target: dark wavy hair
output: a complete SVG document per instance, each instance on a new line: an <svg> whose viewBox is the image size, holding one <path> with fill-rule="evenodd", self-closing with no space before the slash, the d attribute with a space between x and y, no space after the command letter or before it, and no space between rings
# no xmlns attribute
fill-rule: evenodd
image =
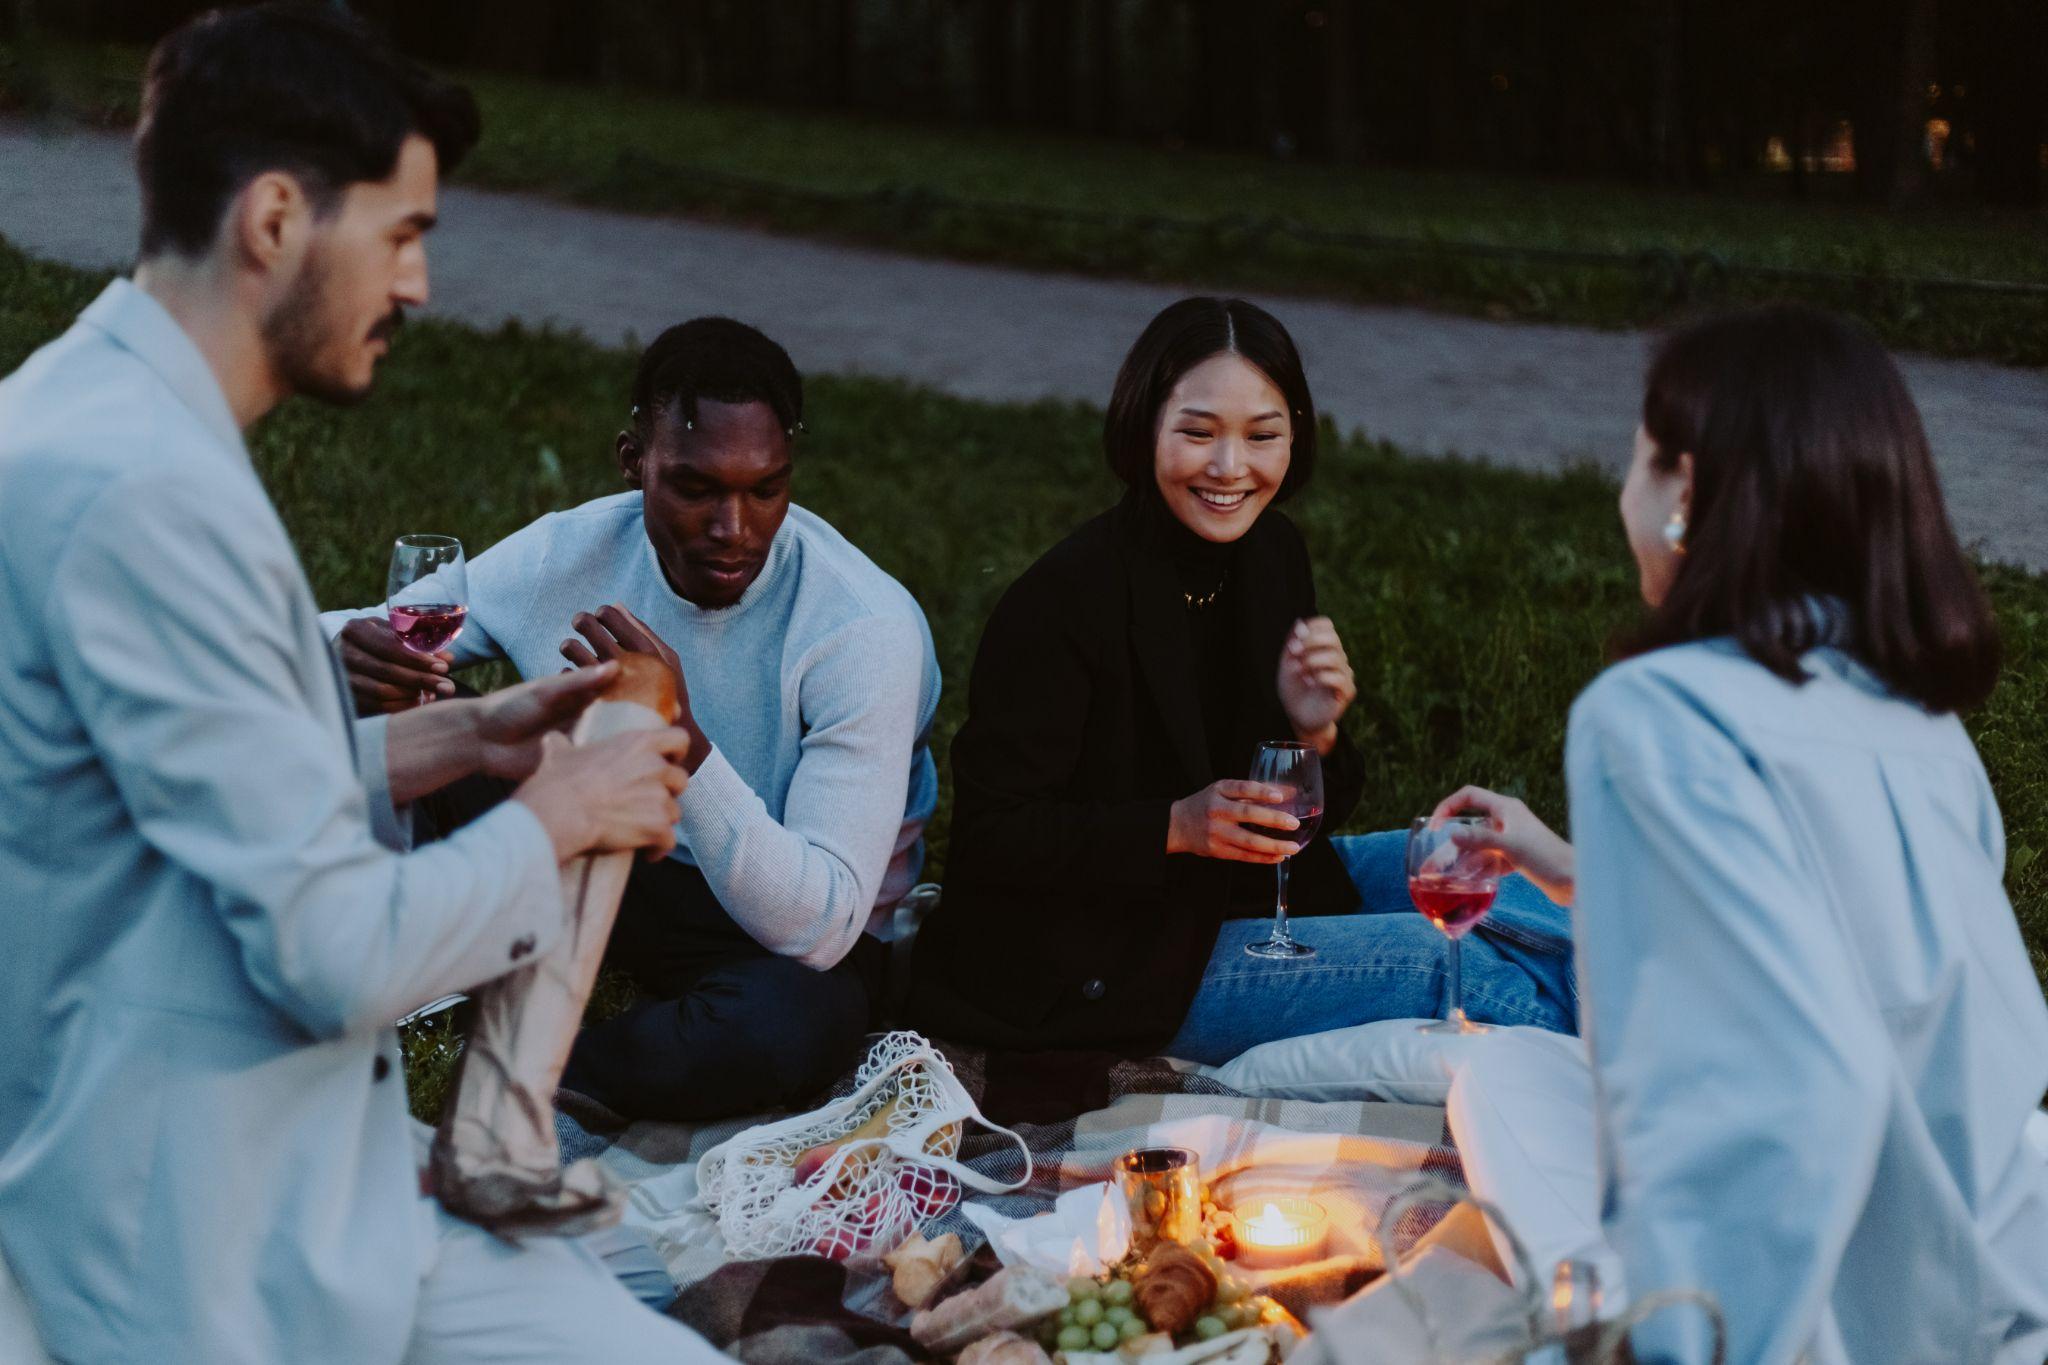
<svg viewBox="0 0 2048 1365"><path fill-rule="evenodd" d="M431 75L397 53L361 21L334 5L282 0L243 9L210 11L175 30L156 46L147 65L134 151L143 197L142 258L170 252L195 257L209 250L229 202L256 177L270 171L285 171L299 181L318 213L328 213L351 183L383 181L393 173L406 138L417 133L435 145L440 175L447 176L479 139L480 116L469 92Z"/></svg>
<svg viewBox="0 0 2048 1365"><path fill-rule="evenodd" d="M1199 296L1176 301L1154 317L1137 339L1120 368L1104 420L1104 450L1110 468L1127 487L1144 488L1153 480L1159 413L1176 384L1192 369L1219 353L1235 353L1259 369L1280 389L1290 410L1292 433L1289 470L1274 498L1283 501L1310 482L1316 461L1316 413L1299 354L1290 334L1272 314L1242 299Z"/></svg>
<svg viewBox="0 0 2048 1365"><path fill-rule="evenodd" d="M1988 600L1949 522L1920 415L1892 358L1864 327L1807 306L1775 305L1708 318L1669 334L1655 350L1642 413L1657 467L1669 470L1688 452L1695 471L1685 553L1667 597L1624 647L1624 654L1715 636L1731 636L1760 664L1796 684L1806 680L1800 656L1822 643L1836 643L1902 695L1939 714L1980 705L1996 684L2001 646ZM1846 613L1833 622L1812 610L1813 599L1833 599Z"/></svg>

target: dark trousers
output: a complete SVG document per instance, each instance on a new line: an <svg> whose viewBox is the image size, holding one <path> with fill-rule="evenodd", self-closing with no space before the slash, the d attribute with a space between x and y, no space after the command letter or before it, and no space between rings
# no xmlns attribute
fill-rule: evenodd
<svg viewBox="0 0 2048 1365"><path fill-rule="evenodd" d="M605 963L627 973L650 999L580 1033L561 1083L629 1116L678 1120L710 1119L794 1105L820 1093L857 1060L883 994L886 949L864 934L844 960L823 972L765 950L724 911L697 868L666 860L637 866L628 883Z"/></svg>
<svg viewBox="0 0 2048 1365"><path fill-rule="evenodd" d="M887 950L866 934L836 966L822 972L764 949L726 912L697 868L670 859L634 865L605 956L605 967L628 974L645 997L614 1018L584 1027L576 1041L561 1084L631 1118L706 1120L795 1105L820 1093L857 1060L884 998ZM449 832L510 796L508 783L473 777L422 802L422 825Z"/></svg>

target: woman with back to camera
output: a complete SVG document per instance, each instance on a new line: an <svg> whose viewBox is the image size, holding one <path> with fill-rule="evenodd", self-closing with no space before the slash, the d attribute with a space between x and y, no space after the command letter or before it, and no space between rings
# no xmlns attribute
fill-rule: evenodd
<svg viewBox="0 0 2048 1365"><path fill-rule="evenodd" d="M1728 1315L1732 1361L2040 1363L2048 1352L2048 1160L2023 1133L2048 1087L2048 1012L2001 883L2005 839L1993 792L1957 714L1991 693L2000 656L1990 607L1950 527L1919 416L1894 363L1863 329L1806 308L1776 307L1705 321L1670 336L1656 354L1620 508L1650 614L1626 652L1573 706L1566 753L1575 852L1516 802L1469 787L1438 807L1491 813L1493 843L1574 909L1586 1031L1594 1072L1604 1233L1622 1260L1630 1295L1683 1286L1712 1291ZM1699 1319L1675 1310L1657 1331L1638 1330L1638 1353L1692 1362L1709 1357Z"/></svg>
<svg viewBox="0 0 2048 1365"><path fill-rule="evenodd" d="M943 903L920 934L911 1003L919 1024L944 1037L1014 1049L1089 1048L1221 1062L1260 1042L1380 1019L1439 1015L1445 1002L1446 942L1407 899L1403 832L1331 840L1360 797L1362 763L1338 725L1356 690L1336 627L1318 612L1307 550L1298 531L1274 506L1308 483L1316 456L1315 412L1294 342L1270 314L1244 301L1191 297L1168 307L1146 327L1119 371L1105 422L1105 454L1128 494L1045 555L1005 592L987 625L971 678L967 718L953 748L955 802ZM1465 999L1475 1019L1574 1028L1566 912L1520 877L1506 880L1491 919L1466 944ZM1277 808L1278 784L1249 782L1255 750L1274 741L1318 757L1325 803L1316 832L1296 853L1297 818ZM1293 853L1289 899L1314 958L1249 957L1274 926L1276 862Z"/></svg>

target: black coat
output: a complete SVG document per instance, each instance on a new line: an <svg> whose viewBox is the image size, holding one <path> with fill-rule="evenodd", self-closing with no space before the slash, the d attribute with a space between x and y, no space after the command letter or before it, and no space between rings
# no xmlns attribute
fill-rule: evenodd
<svg viewBox="0 0 2048 1365"><path fill-rule="evenodd" d="M1276 694L1280 650L1295 621L1317 613L1306 547L1291 521L1269 509L1239 543L1219 610L1228 612L1239 666L1236 771L1213 772L1188 628L1188 608L1170 562L1142 532L1140 505L1129 499L1086 524L1034 564L1002 597L986 627L970 680L969 713L952 750L955 799L942 903L919 934L910 1001L912 1022L940 1037L1006 1048L1092 1048L1137 1053L1159 1048L1175 1034L1198 987L1221 923L1232 914L1270 913L1274 877L1270 868L1165 852L1170 806L1221 777L1246 777L1258 741L1294 735ZM1290 907L1298 915L1355 911L1359 897L1323 833L1291 861ZM1363 764L1347 737L1324 759L1326 831L1346 821L1361 793Z"/></svg>

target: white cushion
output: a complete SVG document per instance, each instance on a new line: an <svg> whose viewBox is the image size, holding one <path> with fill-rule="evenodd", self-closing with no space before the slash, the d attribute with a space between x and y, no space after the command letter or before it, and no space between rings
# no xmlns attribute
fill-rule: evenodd
<svg viewBox="0 0 2048 1365"><path fill-rule="evenodd" d="M1202 1067L1201 1072L1242 1093L1256 1097L1330 1101L1379 1099L1418 1104L1444 1104L1455 1064L1472 1046L1493 1035L1441 1035L1421 1033L1419 1020L1388 1020L1263 1044L1218 1067Z"/></svg>

